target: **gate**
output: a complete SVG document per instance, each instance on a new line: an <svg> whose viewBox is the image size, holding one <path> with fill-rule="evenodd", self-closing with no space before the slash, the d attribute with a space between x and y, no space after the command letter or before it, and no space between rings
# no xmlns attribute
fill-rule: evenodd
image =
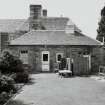
<svg viewBox="0 0 105 105"><path fill-rule="evenodd" d="M89 56L85 57L76 57L74 58L73 69L75 75L85 75L90 73L90 66L89 68L90 64Z"/></svg>

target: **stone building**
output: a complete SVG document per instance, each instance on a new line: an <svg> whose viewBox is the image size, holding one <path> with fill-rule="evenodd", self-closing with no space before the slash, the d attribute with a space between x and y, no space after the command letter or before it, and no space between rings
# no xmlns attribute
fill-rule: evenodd
<svg viewBox="0 0 105 105"><path fill-rule="evenodd" d="M82 73L85 74L90 72L91 68L92 59L91 55L92 55L93 48L100 46L100 42L90 38L82 33L81 31L69 18L65 17L48 17L47 14L47 10L43 9L41 5L30 5L30 14L29 18L25 20L25 19L4 20L0 20L0 24L1 42L0 50L2 51L7 48L9 48L12 52L14 54L18 56L22 59L23 63L26 64L30 65L33 72L38 71L50 71L54 72L55 64L59 63L60 59L63 57L73 59L74 67L74 73L78 75Z"/></svg>

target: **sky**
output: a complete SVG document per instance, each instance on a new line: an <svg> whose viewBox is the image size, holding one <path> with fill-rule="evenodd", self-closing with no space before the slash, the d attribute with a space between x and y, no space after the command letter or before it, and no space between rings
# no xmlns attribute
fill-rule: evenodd
<svg viewBox="0 0 105 105"><path fill-rule="evenodd" d="M0 0L0 19L21 19L25 18L25 19L29 17L29 5L32 4L42 4L43 8L48 10L48 16L60 17L61 16L68 17L81 29L83 33L90 37L95 38L96 38L97 34L98 23L100 19L100 14L101 10L105 5L105 0Z"/></svg>

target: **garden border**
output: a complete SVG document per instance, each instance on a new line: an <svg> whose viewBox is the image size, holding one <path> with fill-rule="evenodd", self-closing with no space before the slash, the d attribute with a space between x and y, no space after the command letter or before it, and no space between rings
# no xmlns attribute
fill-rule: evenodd
<svg viewBox="0 0 105 105"><path fill-rule="evenodd" d="M7 105L14 97L22 91L23 86L25 86L25 84L23 84L20 88L17 93L16 93L5 103L2 105Z"/></svg>

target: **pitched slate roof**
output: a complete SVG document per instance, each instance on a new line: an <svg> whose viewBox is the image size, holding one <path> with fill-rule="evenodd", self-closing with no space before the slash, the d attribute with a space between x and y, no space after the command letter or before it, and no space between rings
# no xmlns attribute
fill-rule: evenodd
<svg viewBox="0 0 105 105"><path fill-rule="evenodd" d="M29 29L29 18L27 19L0 19L0 32L6 32L10 33L14 32L18 30L23 31L28 31ZM67 23L68 19L68 18L61 17L63 18L59 17L45 17L47 18L42 17L41 22L41 24L45 26L47 30L64 29Z"/></svg>
<svg viewBox="0 0 105 105"><path fill-rule="evenodd" d="M24 19L0 19L0 32L4 32L11 33L15 32L17 28L23 24L26 20Z"/></svg>
<svg viewBox="0 0 105 105"><path fill-rule="evenodd" d="M30 18L26 19L0 19L0 32L14 33L16 31L29 31L29 26ZM72 27L76 27L75 24L71 21L72 20L66 17L42 17L41 20L41 25L45 27L46 30L65 30L65 28L69 26ZM75 31L77 29L78 31L78 28L75 28Z"/></svg>
<svg viewBox="0 0 105 105"><path fill-rule="evenodd" d="M41 22L41 23L45 28L47 30L65 30L67 24L69 20L69 18L63 17L42 17ZM72 23L71 22L71 24L72 24Z"/></svg>
<svg viewBox="0 0 105 105"><path fill-rule="evenodd" d="M100 45L100 42L99 42L84 35L80 33L70 34L70 33L68 34L64 32L66 31L59 31L55 30L57 31L43 30L44 31L40 30L36 30L38 31L33 30L23 35L16 39L11 41L10 44L11 45L94 45L92 46L96 45Z"/></svg>

